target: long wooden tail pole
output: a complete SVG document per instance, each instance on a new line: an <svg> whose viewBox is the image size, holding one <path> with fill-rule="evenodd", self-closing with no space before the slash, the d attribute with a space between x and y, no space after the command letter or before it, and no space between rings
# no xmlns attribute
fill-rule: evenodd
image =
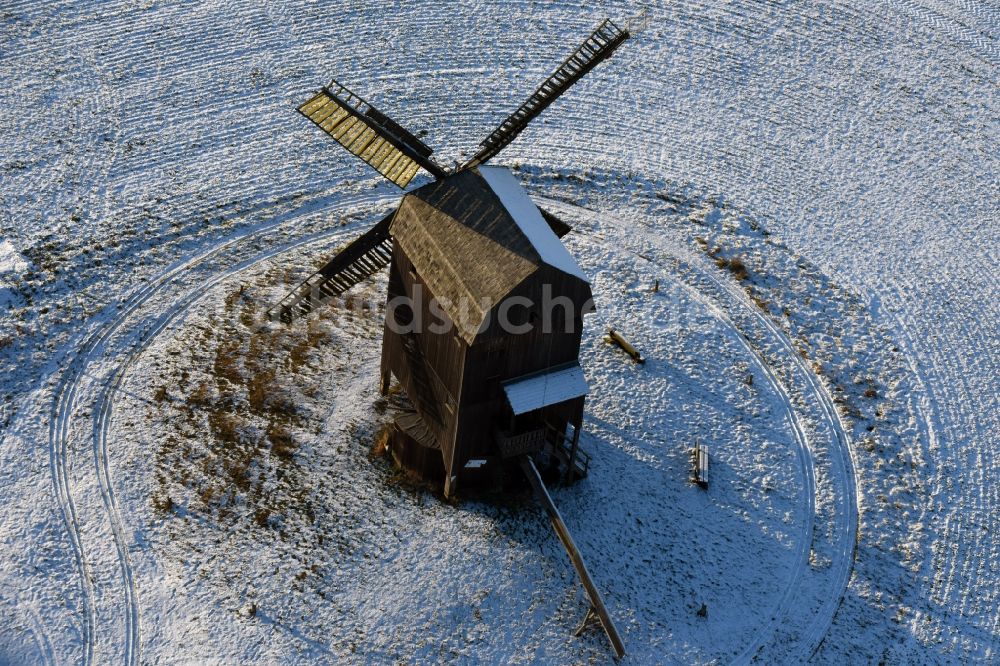
<svg viewBox="0 0 1000 666"><path fill-rule="evenodd" d="M616 659L621 659L625 654L624 644L613 622L578 550L558 510L554 504L532 460L524 455L520 460L520 464L536 496L547 512L554 530L562 543L589 597L592 609L597 615L616 653Z"/></svg>

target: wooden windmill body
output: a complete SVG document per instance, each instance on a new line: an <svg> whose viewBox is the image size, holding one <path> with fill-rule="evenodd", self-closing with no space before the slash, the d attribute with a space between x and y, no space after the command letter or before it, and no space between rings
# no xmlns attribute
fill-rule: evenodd
<svg viewBox="0 0 1000 666"><path fill-rule="evenodd" d="M578 448L587 386L578 358L585 315L594 310L588 279L559 239L571 229L554 216L536 206L506 168L485 165L561 94L614 51L630 34L606 19L525 102L482 142L476 155L451 171L432 161L430 147L335 80L299 107L299 111L346 148L403 190L422 168L435 179L406 193L397 209L347 246L271 310L272 318L287 322L307 314L389 265L389 282L381 361L381 390L388 393L394 377L413 407L396 417L391 449L397 464L442 485L445 494L502 487L511 474L526 474L585 585L593 607L620 658L623 644L544 485L539 468L569 483L586 475L589 458Z"/></svg>
<svg viewBox="0 0 1000 666"><path fill-rule="evenodd" d="M390 232L394 240L381 364L384 390L394 375L410 397L416 413L400 416L391 449L398 463L434 478L443 478L445 491L499 488L511 467L521 476L514 460L518 455L541 453L551 458L549 467L562 465L569 480L587 473L577 449L587 385L578 362L583 315L593 310L588 279L511 174L504 167L482 167L460 171L407 194L391 221Z"/></svg>

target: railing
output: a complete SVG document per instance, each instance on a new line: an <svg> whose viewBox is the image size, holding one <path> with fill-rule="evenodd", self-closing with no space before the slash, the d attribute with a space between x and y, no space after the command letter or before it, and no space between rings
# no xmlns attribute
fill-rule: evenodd
<svg viewBox="0 0 1000 666"><path fill-rule="evenodd" d="M572 438L567 436L549 424L545 424L546 438L552 446L555 453L568 467L573 456L572 451ZM572 465L577 469L573 470L581 478L586 477L589 471L590 455L580 448L578 442L575 458Z"/></svg>
<svg viewBox="0 0 1000 666"><path fill-rule="evenodd" d="M543 448L546 440L546 432L543 428L516 434L511 434L500 431L496 433L495 438L503 458L510 458L539 451Z"/></svg>
<svg viewBox="0 0 1000 666"><path fill-rule="evenodd" d="M542 427L518 433L498 430L494 432L494 439L500 451L501 456L506 459L537 452L542 450L546 444L550 444L552 453L566 466L568 472L572 472L578 478L585 478L589 471L590 456L578 446L574 457L572 447L572 438L566 436L557 429L546 423Z"/></svg>

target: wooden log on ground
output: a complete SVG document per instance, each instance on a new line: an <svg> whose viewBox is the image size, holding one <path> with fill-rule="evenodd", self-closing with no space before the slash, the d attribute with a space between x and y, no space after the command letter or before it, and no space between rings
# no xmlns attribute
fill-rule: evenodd
<svg viewBox="0 0 1000 666"><path fill-rule="evenodd" d="M693 470L694 481L701 487L707 489L708 485L708 476L709 458L707 445L698 443L693 450Z"/></svg>
<svg viewBox="0 0 1000 666"><path fill-rule="evenodd" d="M638 350L613 328L609 328L606 340L616 345L622 349L636 362L641 364L645 362Z"/></svg>

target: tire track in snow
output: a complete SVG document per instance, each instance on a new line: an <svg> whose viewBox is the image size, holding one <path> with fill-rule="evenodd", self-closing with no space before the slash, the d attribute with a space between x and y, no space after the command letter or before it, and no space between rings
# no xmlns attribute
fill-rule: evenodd
<svg viewBox="0 0 1000 666"><path fill-rule="evenodd" d="M170 322L189 308L195 300L216 285L255 264L287 251L337 235L346 233L344 228L336 227L331 229L279 247L264 253L247 262L240 264L205 282L161 314L154 326L150 328L144 327L140 334L140 342L111 373L97 398L95 405L96 414L93 426L93 442L95 466L98 470L107 511L116 517L112 522L123 576L126 580L127 609L130 620L127 625L126 660L127 664L137 664L140 639L138 608L135 596L134 579L119 508L113 489L108 452L108 441L115 395L127 377L127 372L160 332L166 328ZM259 240L261 236L253 236L244 241ZM354 231L353 226L346 231ZM187 270L194 268L188 265Z"/></svg>
<svg viewBox="0 0 1000 666"><path fill-rule="evenodd" d="M829 392L807 365L786 335L739 288L715 275L715 266L705 266L705 258L695 255L686 247L664 241L664 237L646 238L658 250L665 251L676 264L673 272L696 299L739 331L743 330L721 310L718 302L708 295L724 298L739 308L763 329L768 337L779 345L782 360L792 366L797 379L814 399L831 434L830 442L836 451L832 457L835 482L843 485L836 494L841 499L832 525L838 537L831 569L834 573L831 594L827 595L803 632L788 637L795 647L784 654L772 655L764 661L779 659L808 660L822 642L845 593L853 564L858 526L858 498L851 439ZM798 587L808 566L814 538L815 499L817 491L814 467L817 458L804 432L805 428L792 403L787 390L768 363L766 356L741 335L742 344L756 361L787 410L803 464L808 493L809 519L799 534L799 549L795 567L785 591L765 627L757 635L757 639L734 659L732 663L744 663L759 659L762 652L778 643L785 650L784 642L775 640L784 623L795 615L802 590ZM599 217L593 211L555 199L537 196L548 209L565 211L594 220ZM630 221L603 211L599 219L613 219L615 229L637 228ZM670 271L663 263L636 251L637 256ZM577 228L576 233L599 238ZM622 247L628 247L630 242L622 239ZM640 233L648 235L644 227Z"/></svg>
<svg viewBox="0 0 1000 666"><path fill-rule="evenodd" d="M796 445L795 450L804 482L802 498L804 520L799 527L793 568L778 602L769 614L763 628L755 633L755 639L732 663L746 662L772 638L779 623L786 615L808 563L815 517L815 499L817 494L815 462L802 419L797 412L787 390L759 350L753 347L744 331L732 320L719 303L688 282L691 277L678 270L682 267L690 270L691 266L679 257L671 254L669 258L675 267L637 251L627 250L636 260L651 263L664 272L664 282L669 281L683 289L686 294L701 305L734 334L734 338L743 349L780 403ZM550 210L568 209L579 215L582 209L567 206L565 202L545 199L545 207ZM598 243L607 244L607 239L576 228L574 232ZM588 420L590 426L605 429L600 423Z"/></svg>
<svg viewBox="0 0 1000 666"><path fill-rule="evenodd" d="M933 35L944 35L959 43L973 48L994 65L1000 64L1000 44L988 28L993 27L986 23L983 28L973 27L959 21L952 15L945 14L942 6L936 2L933 6L918 0L896 0L904 8L902 12L916 19L930 29ZM982 12L977 12L977 18L985 20Z"/></svg>
<svg viewBox="0 0 1000 666"><path fill-rule="evenodd" d="M769 618L764 627L755 634L756 639L742 652L733 659L731 663L740 663L748 661L767 644L769 639L773 639L779 624L788 613L808 564L812 538L815 525L817 487L816 482L815 459L805 432L805 427L794 406L787 390L775 374L771 366L758 349L754 348L739 326L710 298L675 274L686 291L737 332L737 338L780 401L796 443L796 453L805 481L803 491L804 514L806 518L799 530L794 568L788 579L788 583L778 602L769 614ZM678 257L671 257L680 264L686 263ZM662 269L667 267L659 261L655 261Z"/></svg>
<svg viewBox="0 0 1000 666"><path fill-rule="evenodd" d="M82 546L80 525L70 488L68 456L70 424L77 406L77 393L98 348L102 346L129 317L164 284L181 272L203 261L237 241L234 240L179 263L157 278L142 286L126 303L123 309L110 323L94 332L86 339L77 355L61 376L53 404L50 433L50 459L68 533L73 544L83 586L85 602L84 664L92 664L95 639L95 618L93 578ZM134 642L138 634L137 627L133 627L133 619L138 621L138 612L135 606L134 582L124 543L121 538L123 530L119 516L109 512L114 503L108 492L109 481L101 472L107 467L106 452L95 454L95 463L101 483L102 500L108 510L119 556L126 608L126 641L125 652L128 657L138 659L138 647Z"/></svg>
<svg viewBox="0 0 1000 666"><path fill-rule="evenodd" d="M942 412L942 405L954 405L962 395L975 394L965 376L940 358L951 354L955 340L944 327L933 338L923 338L920 345L899 314L885 307L896 339L903 350L920 391L918 396L919 425L931 465L928 469L926 499L920 509L920 523L932 525L934 533L940 534L940 543L931 544L920 566L919 575L928 591L928 606L933 603L934 613L926 614L918 610L909 623L914 632L933 642L947 642L961 645L967 656L988 660L992 658L998 644L997 631L1000 621L995 612L984 612L978 605L995 608L997 594L994 587L969 594L970 582L989 574L969 569L975 565L982 566L993 559L990 540L979 536L996 530L997 517L989 508L997 505L992 479L996 476L997 463L989 450L958 445L969 432L958 433ZM968 339L969 331L961 330L962 337ZM967 459L970 455L977 456L973 463ZM984 436L990 428L982 425ZM971 415L966 423L976 423ZM987 620L985 626L975 620ZM904 287L894 286L896 292Z"/></svg>
<svg viewBox="0 0 1000 666"><path fill-rule="evenodd" d="M116 355L115 367L110 371L96 399L92 433L95 461L99 467L109 512L117 513L118 509L111 485L108 452L115 395L127 379L129 370L153 341L206 292L251 266L293 249L353 231L352 226L332 228L268 250L200 282L197 286L160 313L153 324L131 332L124 330L123 335L139 339L120 357ZM812 458L804 428L784 387L759 353L751 348L741 333L738 338L748 351L775 394L779 396L798 447L797 453L806 480L803 500L806 504L806 520L801 527L797 547L795 573L764 633L769 634L758 641L763 644L770 636L769 632L784 617L780 611L795 597L797 584L806 568L815 511L815 475L812 468ZM115 322L115 330L123 326L126 319L151 298L154 292L168 288L180 273L195 269L198 263L238 242L258 241L275 229L267 229L223 244L178 267L144 294L144 298ZM727 315L711 300L688 285L687 289L716 315L728 321ZM119 520L118 528L122 557L127 563L127 549L124 545L123 528ZM115 331L110 331L102 340L107 340ZM729 324L735 330L739 330L735 324Z"/></svg>
<svg viewBox="0 0 1000 666"><path fill-rule="evenodd" d="M136 63L148 69L156 68L156 61L164 54L155 42L158 25L146 20L144 16L151 15L161 18L166 13L167 25L173 22L178 26L190 29L188 34L207 33L204 42L205 49L195 49L186 57L178 54L195 40L189 40L182 45L174 41L174 48L164 60L164 80L175 76L182 77L186 60L200 61L198 68L193 70L201 76L210 69L203 66L206 61L225 60L228 54L217 50L217 46L233 35L231 32L210 27L212 19L216 18L209 9L198 13L191 22L185 21L182 12L191 8L183 9L144 13L139 11L122 12L114 8L101 10L91 26L85 24L87 17L83 15L89 10L71 12L72 7L64 7L57 10L43 10L61 18L63 13L68 15L69 19L38 24L34 27L48 39L54 40L57 48L71 49L78 25L84 25L86 30L82 36L92 41L100 39L108 33L119 34L127 34L130 22L141 31L147 29L149 34L131 33L110 51L117 61L115 66L128 69L130 77L134 74L138 79L146 75L147 71L137 71ZM663 132L672 136L657 142L653 150L661 145L667 150L686 151L685 154L694 154L690 161L692 165L684 165L684 168L660 169L661 173L668 172L674 175L685 174L697 182L712 183L721 183L719 188L729 191L737 191L732 185L751 181L761 183L760 191L774 193L770 203L778 202L779 206L786 203L789 209L793 209L805 199L811 199L810 182L813 169L806 159L797 165L794 160L787 160L783 154L793 152L799 145L794 141L788 141L782 151L782 142L767 146L763 151L763 160L771 159L772 164L765 169L760 168L759 164L750 158L744 162L727 160L721 164L713 144L719 144L719 136L711 131L711 126L707 127L707 137L703 142L695 129L706 129L706 124L683 120L678 126L664 124L668 131ZM697 23L692 19L676 15L681 11L693 17L703 13L709 15L708 25L721 23L718 17L720 12L732 10L740 16L745 16L747 20L739 19L736 23L752 23L757 20L769 26L774 23L781 32L794 32L800 28L811 28L815 31L822 30L825 26L814 27L806 25L797 15L805 15L816 12L821 19L831 19L829 28L839 28L842 24L853 31L865 30L874 38L883 20L892 28L893 17L883 19L887 9L901 16L909 16L904 8L893 8L884 3L872 5L875 9L856 9L843 2L831 7L800 5L775 2L743 5L736 3L717 9L703 2L681 2L678 10L671 10L670 19L689 20L693 25L700 26L704 21ZM711 47L721 39L727 40L728 36L725 31L732 27L728 24L722 29L716 24L714 31L706 29L702 33L696 30L690 35L685 35L685 39L675 41L671 40L666 48L658 49L667 53L664 61L668 64L680 61L691 64L691 69L695 71L695 76L701 77L703 72L714 73L714 76L729 76L733 60L738 60L741 55L748 56L753 54L730 54ZM941 403L942 420L936 422L943 427L941 438L945 447L956 432L950 429L948 419L959 404L971 403L973 412L980 403L967 400L970 395L968 385L960 385L963 379L960 368L952 363L942 368L935 374L928 374L928 378L933 384ZM552 150L554 154L569 155L571 159L592 160L595 154L615 159L615 145L610 139L620 136L635 136L634 128L614 120L606 128L601 130L600 146L592 150L580 150L579 146L585 143L590 134L584 134L582 139L558 139L566 143L555 143L549 138L544 146L545 151ZM798 118L823 118L816 111L824 106L827 90L817 88L817 102L811 105L803 105L799 96L790 97L778 96L778 103L788 102L786 117L782 118L780 113L774 113L772 108L772 113L782 124L781 131L794 132L794 128L809 130L815 129L820 123L810 120L801 123ZM959 592L963 582L970 583L954 577L962 567L976 567L975 557L969 557L965 564L960 561L972 553L958 555L942 551L941 562L950 562L947 572L942 568L940 581L933 584L930 588L936 603L942 603L951 598L952 593ZM463 109L452 114L443 109L440 122L436 123L441 131L454 119L454 126L467 134L474 134L477 139L484 133L477 129L488 130L488 115L482 115L478 112L467 112ZM325 26L322 22L317 20L318 36L322 38L310 52L315 58L312 62L324 62L323 56L328 56L331 35L340 35L340 33ZM399 16L404 16L403 12L390 11L378 27L373 27L363 33L365 37L378 34L383 25L398 34L405 29ZM359 80L367 81L367 71L379 68L366 65L364 57L359 58L350 53L346 53L342 56L349 61L345 66L346 70L355 72ZM980 22L987 21L996 16L996 12L989 10L989 4L963 1L960 6L971 9L980 18ZM955 515L946 522L942 521L941 526L946 528L943 534L952 540L960 534L951 530L962 528L962 519L960 515ZM931 353L926 351L927 345L919 333L915 333L915 339L910 348L916 351L925 350L921 358L934 363L940 362ZM233 23L243 22L248 13L237 4L227 3L219 6L224 10L233 12ZM543 144L537 143L530 146L522 139L521 146L513 146L511 154L530 155L543 151L538 147ZM638 93L636 97L643 97L662 102L668 110L671 102L651 87ZM984 496L981 492L978 496L977 507L988 511L997 505L995 495ZM608 114L600 114L600 121L596 122L593 118L580 117L578 127L587 130L608 120ZM944 451L949 465L959 462L970 451ZM946 10L943 4L934 0L923 0L923 5L933 5L939 14L958 14L958 9ZM839 203L827 197L818 196L820 210L834 210ZM458 58L471 60L477 58L475 48L460 48ZM526 49L529 66L533 66L537 61L534 56L540 52L540 48L528 45ZM760 31L748 31L742 28L739 32L739 40L759 39ZM526 14L530 11L539 14L543 14L542 10L526 2L514 4ZM247 185L247 179L225 185L230 189L242 191L253 189ZM319 18L313 14L300 19L296 25L304 32L311 20ZM559 116L550 116L560 125L564 119L572 117L562 111L554 108L550 113L559 113ZM953 336L950 341L940 345L943 353L947 353L946 345L953 340L966 345L973 340ZM731 86L718 84L714 79L706 82L706 87L727 91ZM961 615L964 602L958 600L959 607L946 609L942 612L952 612ZM11 6L26 11L35 6L27 3L16 3ZM945 31L950 30L949 23L938 16L938 24ZM692 147L683 144L693 136L697 137L699 145ZM985 586L976 585L970 596L976 596L976 590L981 594L986 593ZM976 548L975 555L988 554L967 542L961 548ZM967 438L956 440L965 449L973 448L964 445L977 443L971 442ZM250 146L253 141L260 141L261 134L248 134ZM579 13L579 7L571 7L567 5L565 14ZM784 197L789 192L808 193L809 197L800 196ZM954 480L943 476L938 476L935 481L940 484ZM561 108L570 110L576 107L573 100L567 100L567 104ZM980 349L988 349L987 344L993 340L987 334ZM968 423L966 412L961 412L963 422L952 424L958 426ZM804 31L800 32L814 40L822 36ZM154 116L150 122L158 122L155 117L156 105L150 105L149 109ZM36 57L49 57L48 51L36 51ZM656 86L663 87L663 78L654 76ZM260 27L260 22L252 22L250 30L257 31ZM848 37L854 39L864 39L862 35L851 32ZM695 114L677 114L680 119L692 118ZM521 79L524 83L530 85L533 75ZM992 622L995 628L995 613L992 613L986 622ZM759 204L762 198L767 203L766 195L755 195ZM911 309L908 315L919 316L919 310ZM135 95L129 99L130 104L141 100ZM189 78L184 82L185 89L189 87L193 79ZM794 171L806 174L807 177L790 175ZM691 44L697 47L697 52L683 45ZM430 23L441 20L439 16L432 16ZM961 493L956 491L950 496L961 498ZM96 26L98 22L109 26L109 29ZM855 64L849 60L844 64L849 68ZM527 27L525 32L531 34L533 25ZM130 87L133 91L140 87L141 83ZM523 92L512 92L514 97L519 97ZM469 102L474 108L479 102L473 100ZM653 116L654 120L660 120L664 116L660 115ZM660 60L650 63L655 66L662 64ZM295 12L290 10L287 15L294 18ZM590 79L585 79L580 86L587 85ZM921 151L919 155L928 156L928 151ZM539 135L539 127L535 127L535 136ZM980 451L980 455L988 455L989 451ZM991 488L983 488L982 492L991 492ZM578 90L593 90L596 86ZM593 74L600 77L600 69ZM985 614L975 621L983 621ZM821 160L816 160L820 165L826 164ZM982 432L991 433L989 429L983 429ZM200 101L196 97L191 95L192 100ZM918 4L910 2L910 8ZM968 516L977 520L980 516ZM851 21L842 21L845 16ZM989 475L987 469L986 476L987 483ZM967 530L963 534L968 535L971 533ZM917 15L914 11L910 10L913 16ZM927 34L916 26L922 34ZM751 63L755 63L753 59L748 57ZM986 262L989 266L996 262ZM980 340L985 336L975 336ZM548 72L535 72L542 75ZM688 50L688 53L676 51ZM444 145L440 142L433 142L439 145ZM964 576L974 572L970 570ZM976 603L974 599L967 603ZM765 146L765 141L758 145ZM743 196L749 199L744 191ZM918 209L918 215L923 213ZM703 64L704 70L699 69ZM602 109L599 105L594 108ZM634 44L631 48L638 48ZM467 130L461 128L472 128Z"/></svg>
<svg viewBox="0 0 1000 666"><path fill-rule="evenodd" d="M295 224L294 212L279 217L260 227L211 247L188 259L178 263L137 290L113 319L86 337L78 352L60 378L53 402L49 441L50 470L67 533L71 541L82 587L84 611L83 660L86 665L92 664L96 640L96 617L93 575L82 544L80 521L72 494L68 458L71 422L77 409L77 397L88 368L132 315L161 289L183 274L229 249L243 243L251 243L281 230L290 221ZM108 398L121 383L124 374L116 371L107 380L96 404L97 408L93 420L93 457L103 504L111 527L119 562L119 571L123 593L125 623L124 632L124 651L127 664L139 664L141 647L140 614L132 567L125 538L125 531L113 487L107 443L107 431L111 415L111 403ZM337 226L326 232L327 236L355 228ZM313 210L319 206L314 202L296 210L299 214ZM270 252L267 257L288 249L284 247ZM326 236L297 243L315 242ZM370 199L362 199L367 205L372 205Z"/></svg>
<svg viewBox="0 0 1000 666"><path fill-rule="evenodd" d="M137 310L161 285L166 283L176 274L207 259L217 250L213 249L178 264L142 287L127 301L125 307L109 324L90 335L61 377L55 396L50 423L50 462L67 531L73 544L83 588L85 611L84 664L92 664L95 639L95 618L93 577L82 546L80 524L70 488L68 456L70 423L77 408L77 393L98 348L105 343L133 312ZM95 463L101 483L102 499L110 517L120 562L126 608L126 657L137 659L139 652L136 644L138 612L136 608L134 582L125 546L121 537L123 532L120 516L110 513L114 503L108 493L109 481L101 472L107 468L106 451L99 453L95 450Z"/></svg>
<svg viewBox="0 0 1000 666"><path fill-rule="evenodd" d="M38 648L46 663L52 666L57 666L58 662L55 656L54 650L48 634L46 630L46 624L38 612L34 607L29 607L25 609L31 620L32 626L32 636ZM21 609L25 606L18 606L17 608Z"/></svg>
<svg viewBox="0 0 1000 666"><path fill-rule="evenodd" d="M0 592L0 604L7 606L8 610L4 617L8 625L15 626L14 616L19 613L25 615L30 626L29 631L39 654L43 659L45 664L56 666L58 663L55 657L53 647L46 629L46 625L34 604L19 601L16 594L9 598L6 593Z"/></svg>
<svg viewBox="0 0 1000 666"><path fill-rule="evenodd" d="M76 373L79 364L75 358L70 367L65 371L57 387L51 413L49 439L50 476L66 532L70 542L81 586L82 602L82 615L83 664L89 666L92 662L95 631L95 618L93 580L82 544L77 510L70 491L69 466L67 461L69 419L74 405L76 381L70 381L68 373ZM90 353L85 347L84 353Z"/></svg>
<svg viewBox="0 0 1000 666"><path fill-rule="evenodd" d="M796 649L764 659L765 663L777 660L805 662L816 651L826 634L845 593L853 564L858 526L858 509L857 488L851 439L834 405L832 396L798 352L785 333L741 290L734 283L721 279L701 257L690 257L693 261L687 266L695 273L729 295L733 302L765 329L773 341L781 345L783 359L794 367L799 380L806 384L810 396L815 399L822 411L825 424L834 434L831 444L835 445L834 465L835 481L844 487L837 489L841 504L838 508L833 526L839 536L836 542L837 548L831 567L835 572L832 594L825 595L824 602L804 632L792 634ZM770 626L775 632L774 639L781 625L793 619L799 599L789 589L775 620ZM778 644L772 640L770 644L762 640L747 648L734 662L739 663L760 659L763 651ZM807 568L814 535L810 533L805 540L809 546L797 572L797 578ZM808 455L814 461L816 453L810 447Z"/></svg>

